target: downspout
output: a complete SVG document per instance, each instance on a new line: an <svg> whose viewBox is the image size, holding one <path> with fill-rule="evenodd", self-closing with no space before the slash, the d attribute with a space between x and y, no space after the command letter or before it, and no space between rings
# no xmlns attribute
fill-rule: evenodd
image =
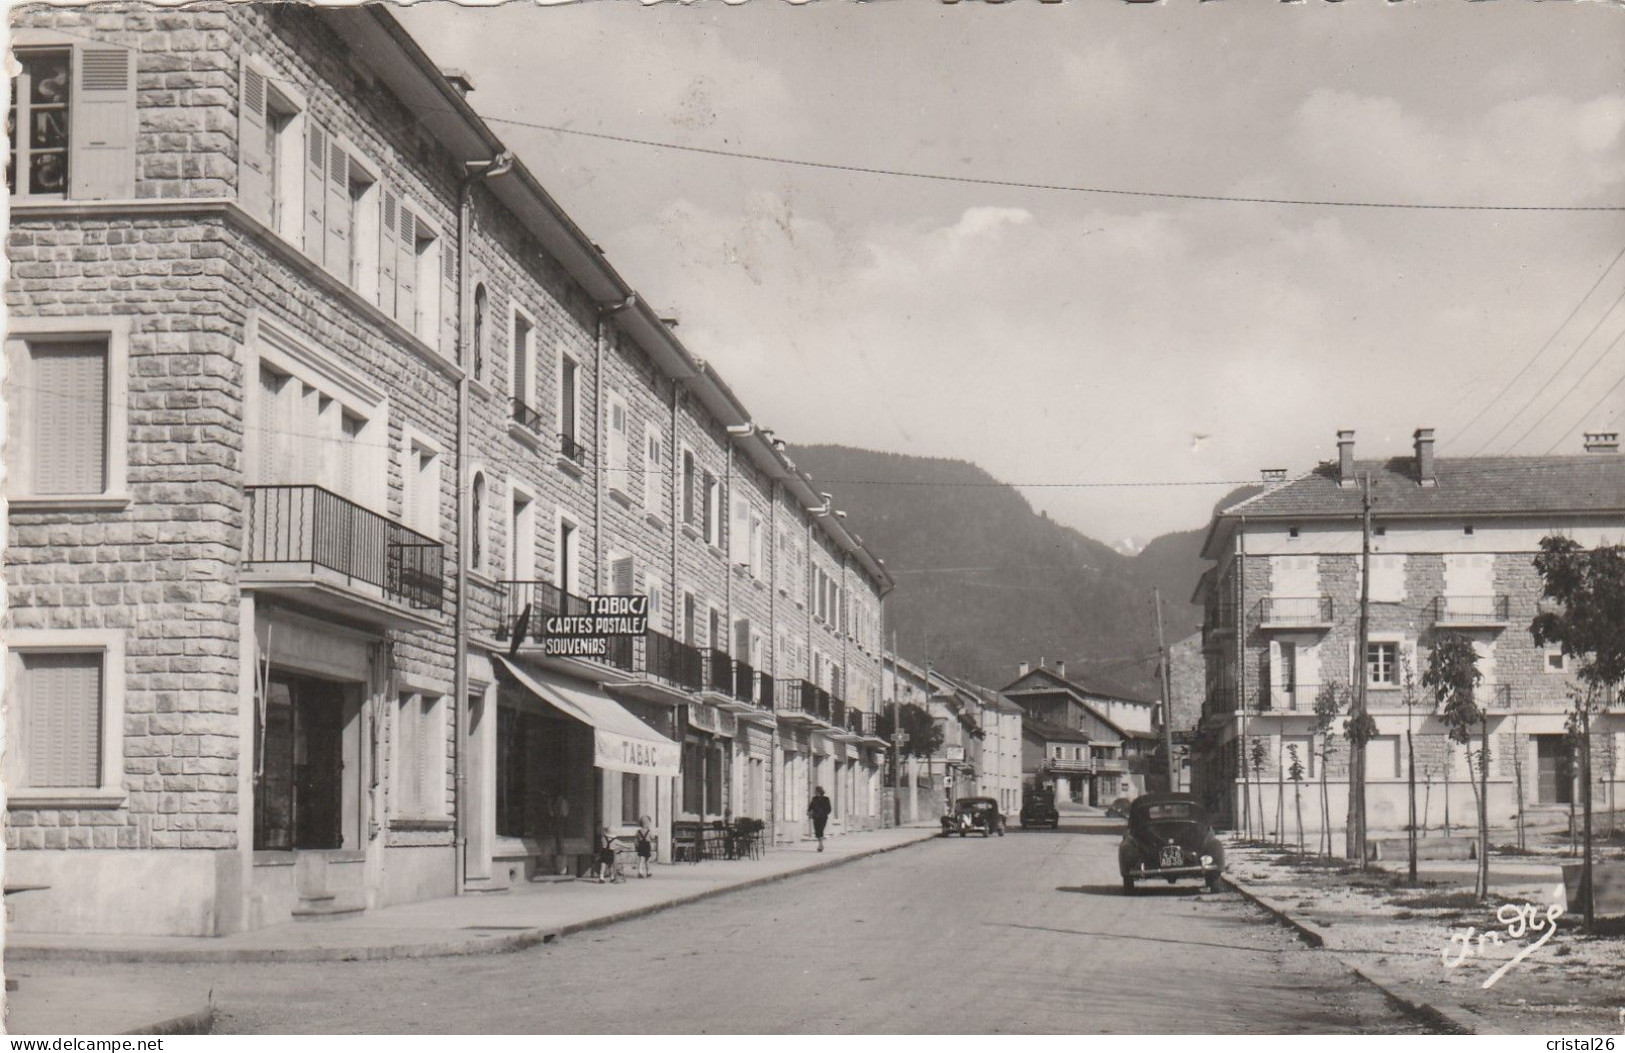
<svg viewBox="0 0 1625 1053"><path fill-rule="evenodd" d="M768 541L771 548L769 591L769 624L767 648L772 657L762 675L774 680L780 656L776 649L778 619L777 586L779 563L777 523L782 482L775 478L772 483ZM778 734L777 717L774 713L768 753L768 781L771 788L778 787L776 759L782 748ZM777 816L783 807L777 793L773 793L772 806L766 809L769 814L765 818L767 824L764 839L768 844L776 844ZM775 709L777 699L775 682L774 687Z"/></svg>
<svg viewBox="0 0 1625 1053"><path fill-rule="evenodd" d="M1243 789L1242 814L1248 815L1250 828L1250 777L1247 754L1247 740L1245 618L1244 614L1246 557L1245 540L1246 517L1242 515L1238 527L1235 544L1237 563L1235 612L1237 649L1237 700L1241 710L1240 730L1241 736L1238 745L1238 756L1243 778Z"/></svg>
<svg viewBox="0 0 1625 1053"><path fill-rule="evenodd" d="M607 410L604 399L604 375L607 356L610 319L615 315L633 306L637 301L636 295L632 294L622 301L596 305L596 332L595 337L596 355L594 383L595 391L595 436L597 460L594 483L594 571L593 588L595 593L603 593L605 589L603 563L603 497L605 488L608 484L606 463L609 444ZM630 493L630 482L626 479L624 493Z"/></svg>
<svg viewBox="0 0 1625 1053"><path fill-rule="evenodd" d="M469 398L470 366L466 316L470 293L472 214L472 187L477 181L502 175L512 169L514 161L512 153L505 150L486 162L465 162L465 174L458 188L458 286L456 328L457 362L463 367L457 383L455 502L457 524L454 585L454 817L454 895L463 895L466 877L468 836L465 797L467 786L465 739L470 716L468 712L468 628L466 614L466 565L470 531L467 468L469 457Z"/></svg>

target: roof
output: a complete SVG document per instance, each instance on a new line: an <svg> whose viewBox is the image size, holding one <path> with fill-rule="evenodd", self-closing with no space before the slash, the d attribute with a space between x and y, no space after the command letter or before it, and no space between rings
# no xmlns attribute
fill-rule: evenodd
<svg viewBox="0 0 1625 1053"><path fill-rule="evenodd" d="M1044 673L1062 688L1070 688L1083 695L1147 705L1155 704L1154 700L1145 699L1099 678L1085 680L1072 676L1063 676L1053 668L1045 666L1029 671L1001 689L1001 693L1012 695L1024 695L1052 689L1040 688L1011 689L1014 685L1036 673Z"/></svg>
<svg viewBox="0 0 1625 1053"><path fill-rule="evenodd" d="M1435 459L1435 485L1420 485L1413 455L1353 462L1356 479L1370 473L1375 516L1409 517L1625 514L1625 455L1590 453L1578 455ZM1217 558L1212 548L1224 521L1238 518L1358 518L1362 510L1362 487L1339 485L1337 464L1327 463L1288 482L1232 503L1216 512L1202 552L1207 559Z"/></svg>
<svg viewBox="0 0 1625 1053"><path fill-rule="evenodd" d="M1092 741L1087 733L1080 730L1050 723L1028 717L1023 720L1023 733L1024 737L1030 734L1035 738L1047 741L1058 741L1088 743Z"/></svg>

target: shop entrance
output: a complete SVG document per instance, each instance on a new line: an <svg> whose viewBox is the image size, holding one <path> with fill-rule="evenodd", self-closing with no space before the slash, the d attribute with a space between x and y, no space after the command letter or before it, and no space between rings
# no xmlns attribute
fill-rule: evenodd
<svg viewBox="0 0 1625 1053"><path fill-rule="evenodd" d="M319 850L344 848L343 798L344 742L347 702L346 686L340 682L273 672L269 680L263 720L255 739L260 772L255 800L254 850Z"/></svg>

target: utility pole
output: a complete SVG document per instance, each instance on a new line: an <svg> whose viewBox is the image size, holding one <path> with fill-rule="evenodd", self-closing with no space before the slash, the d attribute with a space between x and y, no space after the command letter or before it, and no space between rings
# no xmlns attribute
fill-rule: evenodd
<svg viewBox="0 0 1625 1053"><path fill-rule="evenodd" d="M1362 484L1362 555L1358 650L1353 672L1356 678L1355 711L1350 717L1355 734L1351 740L1349 809L1346 834L1346 857L1364 869L1367 865L1365 787L1365 748L1369 674L1366 668L1368 660L1370 628L1370 571L1372 528L1372 501L1370 472L1365 472Z"/></svg>
<svg viewBox="0 0 1625 1053"><path fill-rule="evenodd" d="M1153 590L1161 670L1163 736L1167 770L1167 791L1177 792L1177 776L1174 756L1171 720L1171 674L1168 651L1165 643L1160 595L1160 588L1154 586Z"/></svg>
<svg viewBox="0 0 1625 1053"><path fill-rule="evenodd" d="M894 797L894 826L901 827L902 809L902 789L901 748L907 740L900 726L900 708L898 696L897 635L895 627L892 631L892 666L891 697L892 743L891 749Z"/></svg>

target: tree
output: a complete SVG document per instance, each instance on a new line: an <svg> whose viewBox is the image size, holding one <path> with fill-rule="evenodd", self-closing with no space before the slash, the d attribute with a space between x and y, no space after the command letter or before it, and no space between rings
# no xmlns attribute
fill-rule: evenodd
<svg viewBox="0 0 1625 1053"><path fill-rule="evenodd" d="M1376 736L1378 728L1375 720L1364 708L1350 707L1355 710L1344 720L1344 737L1349 741L1350 755L1350 794L1355 803L1351 805L1352 821L1346 835L1346 853L1349 859L1358 860L1362 869L1369 865L1365 842L1365 820L1364 801L1365 779L1365 746Z"/></svg>
<svg viewBox="0 0 1625 1053"><path fill-rule="evenodd" d="M944 731L925 708L915 703L905 703L899 709L898 722L901 730L907 737L900 751L905 755L921 758L931 758L944 744Z"/></svg>
<svg viewBox="0 0 1625 1053"><path fill-rule="evenodd" d="M1606 546L1587 551L1571 538L1551 536L1542 539L1534 563L1543 580L1543 597L1557 606L1537 613L1530 626L1536 645L1556 644L1565 656L1577 662L1574 672L1579 682L1571 693L1574 705L1569 719L1579 736L1584 830L1584 850L1581 893L1584 932L1591 933L1594 924L1592 837L1591 718L1619 699L1625 680L1625 546Z"/></svg>
<svg viewBox="0 0 1625 1053"><path fill-rule="evenodd" d="M1286 749L1290 759L1287 773L1294 786L1294 797L1300 855L1304 853L1305 847L1301 801L1301 786L1305 773L1304 765L1300 762L1297 744L1289 744Z"/></svg>
<svg viewBox="0 0 1625 1053"><path fill-rule="evenodd" d="M1310 728L1312 743L1318 735L1320 744L1317 754L1320 775L1321 823L1322 854L1327 857L1331 856L1332 843L1327 768L1336 751L1336 745L1332 730L1336 720L1342 709L1339 687L1336 683L1328 681L1320 686L1314 704L1315 720Z"/></svg>
<svg viewBox="0 0 1625 1053"><path fill-rule="evenodd" d="M1416 759L1414 743L1414 727L1415 707L1419 700L1414 667L1408 655L1401 657L1403 693L1403 700L1407 715L1406 738L1407 751L1408 811L1407 843L1408 853L1408 884L1414 888L1418 883L1418 836L1416 786Z"/></svg>
<svg viewBox="0 0 1625 1053"><path fill-rule="evenodd" d="M1474 763L1471 753L1472 733L1475 726L1480 729L1481 747L1477 761L1479 780L1473 784L1479 819L1478 863L1475 896L1482 902L1488 895L1488 812L1487 808L1488 724L1487 713L1476 704L1475 693L1483 675L1477 667L1478 655L1472 641L1457 633L1443 632L1436 637L1422 681L1432 692L1440 708L1440 716L1450 740L1469 748L1469 779Z"/></svg>
<svg viewBox="0 0 1625 1053"><path fill-rule="evenodd" d="M1250 744L1249 752L1254 784L1258 787L1258 809L1260 841L1265 841L1266 828L1264 822L1264 794L1262 774L1267 761L1267 748L1263 739L1255 737Z"/></svg>

